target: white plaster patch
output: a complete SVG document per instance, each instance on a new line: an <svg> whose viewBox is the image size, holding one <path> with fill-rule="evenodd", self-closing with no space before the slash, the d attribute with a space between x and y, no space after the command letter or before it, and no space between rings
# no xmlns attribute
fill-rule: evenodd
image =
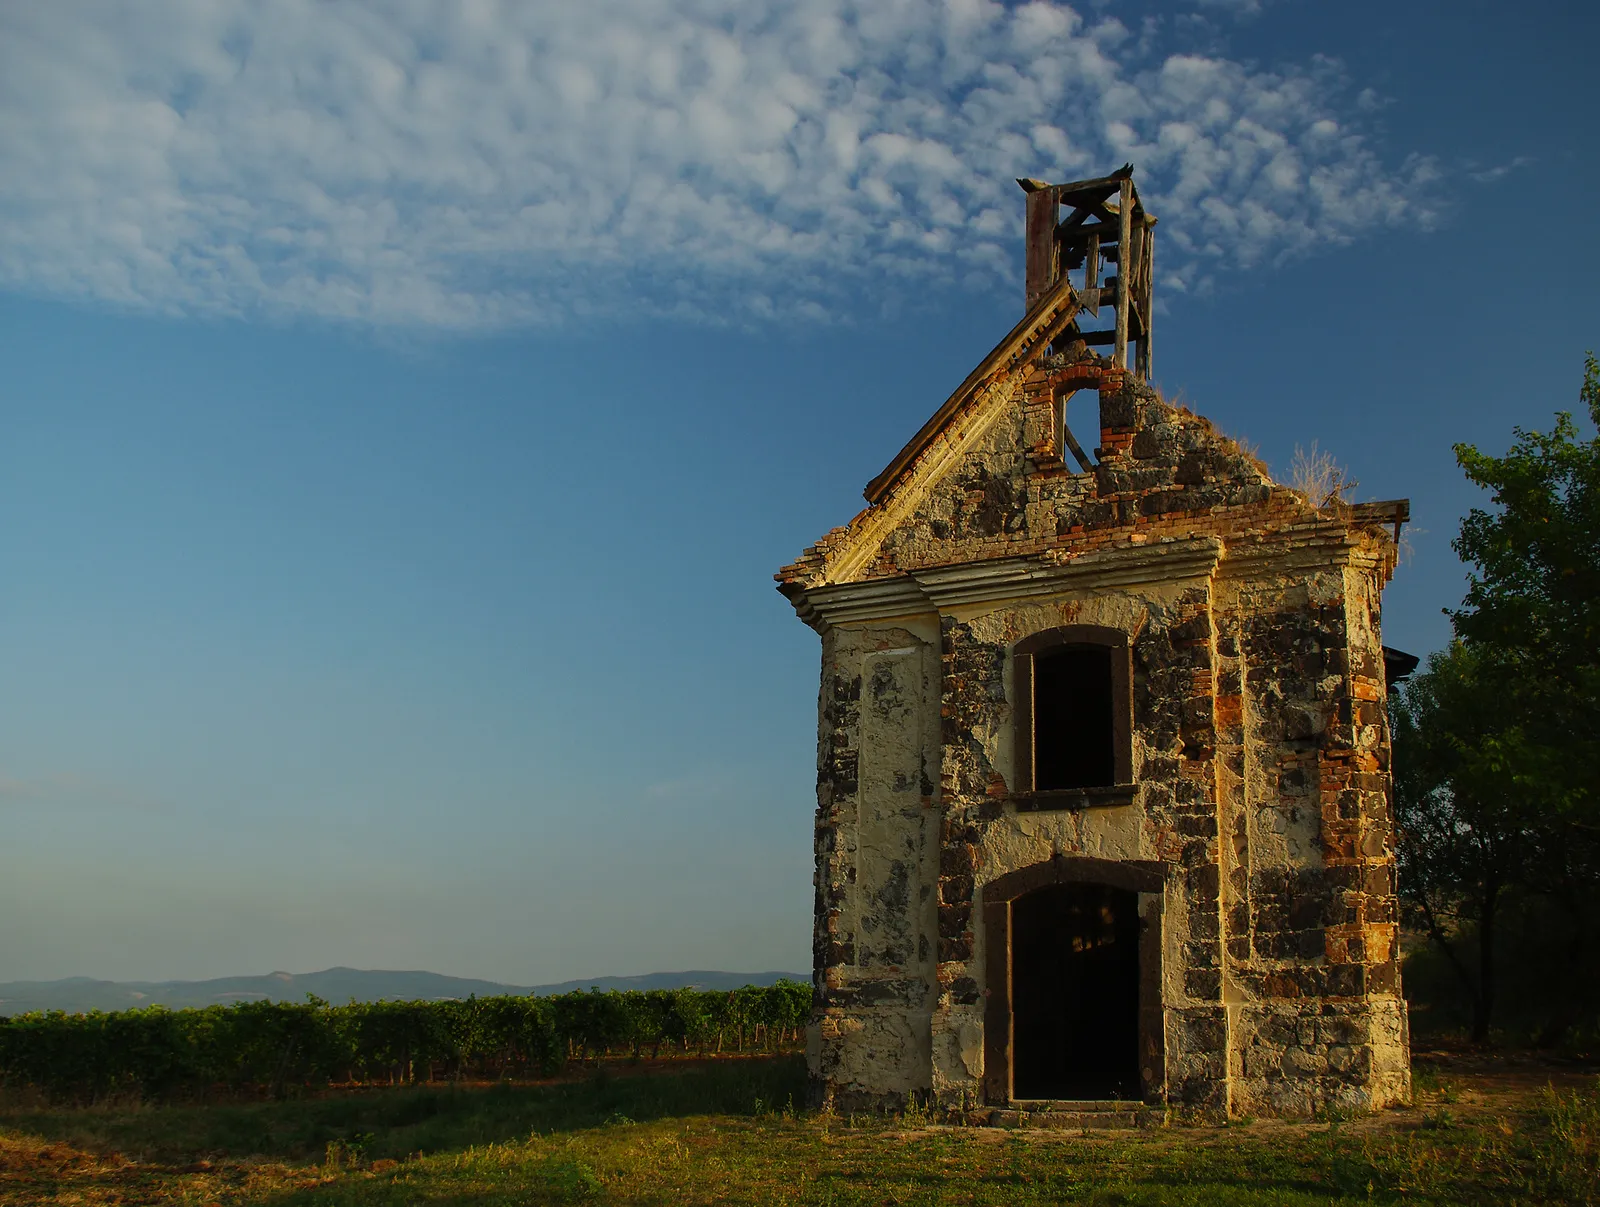
<svg viewBox="0 0 1600 1207"><path fill-rule="evenodd" d="M968 1075L974 1080L981 1079L983 1072L983 1031L977 1024L968 1021L962 1023L957 1032L961 1062Z"/></svg>
<svg viewBox="0 0 1600 1207"><path fill-rule="evenodd" d="M1268 804L1254 810L1255 824L1251 838L1253 861L1257 866L1277 864L1286 865L1320 866L1323 856L1320 834L1320 820L1311 807Z"/></svg>

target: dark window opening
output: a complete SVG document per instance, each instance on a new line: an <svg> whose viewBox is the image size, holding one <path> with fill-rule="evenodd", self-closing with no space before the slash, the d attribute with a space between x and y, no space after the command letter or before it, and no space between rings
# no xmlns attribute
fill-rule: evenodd
<svg viewBox="0 0 1600 1207"><path fill-rule="evenodd" d="M1105 646L1067 645L1039 653L1034 659L1033 708L1034 789L1039 791L1110 786L1116 783L1112 649Z"/></svg>
<svg viewBox="0 0 1600 1207"><path fill-rule="evenodd" d="M1126 803L1134 787L1132 764L1133 704L1131 686L1131 656L1126 632L1098 625L1069 625L1033 633L1014 646L1016 797L1019 809L1074 807L1095 803Z"/></svg>
<svg viewBox="0 0 1600 1207"><path fill-rule="evenodd" d="M1041 888L1013 900L1011 911L1012 1094L1016 1099L1139 1099L1139 986L1137 893L1094 883L1069 883Z"/></svg>
<svg viewBox="0 0 1600 1207"><path fill-rule="evenodd" d="M1058 450L1063 463L1070 464L1069 457L1085 472L1092 471L1096 465L1101 436L1099 413L1099 396L1097 390L1063 394L1056 402L1056 422L1058 426Z"/></svg>

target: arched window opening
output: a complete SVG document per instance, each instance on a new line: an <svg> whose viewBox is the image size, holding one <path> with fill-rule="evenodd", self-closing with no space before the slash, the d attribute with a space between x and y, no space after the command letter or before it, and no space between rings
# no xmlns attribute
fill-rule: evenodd
<svg viewBox="0 0 1600 1207"><path fill-rule="evenodd" d="M1017 790L1021 794L1098 792L1132 788L1131 745L1132 718L1130 653L1126 633L1098 626L1069 626L1033 636L1015 647Z"/></svg>
<svg viewBox="0 0 1600 1207"><path fill-rule="evenodd" d="M1034 656L1034 789L1038 791L1112 786L1116 783L1114 750L1112 650L1105 646L1075 644L1058 647Z"/></svg>
<svg viewBox="0 0 1600 1207"><path fill-rule="evenodd" d="M1095 459L1101 438L1098 390L1064 390L1055 400L1056 445L1060 459L1070 467L1069 456L1076 461L1082 472L1092 471L1097 463Z"/></svg>

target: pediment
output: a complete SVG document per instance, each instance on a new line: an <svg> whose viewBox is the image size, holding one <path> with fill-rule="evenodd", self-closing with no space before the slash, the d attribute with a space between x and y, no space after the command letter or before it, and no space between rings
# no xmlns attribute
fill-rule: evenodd
<svg viewBox="0 0 1600 1207"><path fill-rule="evenodd" d="M938 567L999 558L1035 557L1055 560L1150 537L1186 538L1207 535L1222 517L1269 506L1313 513L1299 496L1274 483L1261 463L1202 417L1166 403L1152 387L1078 346L1064 354L1052 352L1049 339L1071 319L1070 296L1059 324L1041 323L1030 341L1018 341L1015 329L867 489L871 504L843 528L836 528L777 576L785 592L923 572ZM1086 470L1064 447L1063 417L1074 423L1070 397L1082 390L1099 392L1099 430L1077 432L1091 464Z"/></svg>

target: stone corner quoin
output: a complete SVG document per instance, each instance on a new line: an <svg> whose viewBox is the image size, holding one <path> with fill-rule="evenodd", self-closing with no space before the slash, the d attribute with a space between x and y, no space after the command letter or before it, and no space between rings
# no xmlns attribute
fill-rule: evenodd
<svg viewBox="0 0 1600 1207"><path fill-rule="evenodd" d="M814 1012L807 1045L813 1100L843 1109L897 1109L915 1101L966 1111L1115 1098L1239 1115L1377 1109L1410 1099L1408 1025L1401 989L1381 592L1394 571L1405 502L1313 505L1205 419L1168 403L1147 383L1149 326L1138 327L1139 242L1127 232L1142 216L1125 175L1087 183L1105 193L1100 222L1029 248L1029 312L868 490L870 505L778 573L779 588L822 639L815 847ZM1073 282L1074 251L1102 229L1107 261L1129 265L1129 300L1094 270ZM1091 301L1121 325L1112 357L1092 352ZM1029 182L1029 236L1056 223L1035 217L1039 182ZM1053 187L1080 211L1088 207L1077 185ZM1131 370L1123 349L1144 338Z"/></svg>

